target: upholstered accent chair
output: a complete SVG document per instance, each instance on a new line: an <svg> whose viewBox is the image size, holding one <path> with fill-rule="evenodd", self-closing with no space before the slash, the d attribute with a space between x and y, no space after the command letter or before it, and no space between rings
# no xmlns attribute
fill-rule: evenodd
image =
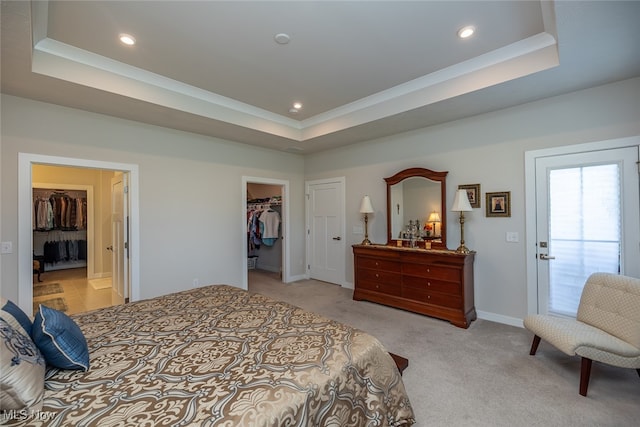
<svg viewBox="0 0 640 427"><path fill-rule="evenodd" d="M605 273L594 273L587 280L582 293L576 319L561 318L548 315L529 315L524 320L524 327L534 333L530 355L535 355L541 338L568 355L582 356L579 392L582 396L586 396L590 375L592 360L619 367L636 369L640 376L640 279L624 276Z"/></svg>

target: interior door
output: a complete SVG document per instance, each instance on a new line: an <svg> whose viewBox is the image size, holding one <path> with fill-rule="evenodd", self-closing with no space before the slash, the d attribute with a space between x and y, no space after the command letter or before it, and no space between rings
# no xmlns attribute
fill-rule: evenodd
<svg viewBox="0 0 640 427"><path fill-rule="evenodd" d="M307 264L309 276L315 279L342 285L344 277L345 247L344 224L344 182L341 178L336 180L315 181L307 184L307 196L308 228L307 232L308 242Z"/></svg>
<svg viewBox="0 0 640 427"><path fill-rule="evenodd" d="M638 159L638 146L546 157L536 159L537 258L538 308L539 313L575 317L582 289L587 278L592 272L608 272L640 277L640 213Z"/></svg>
<svg viewBox="0 0 640 427"><path fill-rule="evenodd" d="M129 283L128 226L127 179L128 175L124 173L117 173L111 180L111 205L112 209L111 216L112 244L112 289L121 301L120 303L129 301Z"/></svg>

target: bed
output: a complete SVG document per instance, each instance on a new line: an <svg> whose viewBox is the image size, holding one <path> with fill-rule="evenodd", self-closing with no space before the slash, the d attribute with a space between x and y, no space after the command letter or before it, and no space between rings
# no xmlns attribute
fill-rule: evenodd
<svg viewBox="0 0 640 427"><path fill-rule="evenodd" d="M303 310L297 307L227 285L212 285L155 298L71 316L86 337L90 358L89 371L51 369L47 371L41 416L29 419L29 425L66 426L96 425L105 426L142 425L255 426L408 426L414 424L414 415L399 372L392 358L377 339L359 330ZM9 420L10 425L17 424L16 420Z"/></svg>

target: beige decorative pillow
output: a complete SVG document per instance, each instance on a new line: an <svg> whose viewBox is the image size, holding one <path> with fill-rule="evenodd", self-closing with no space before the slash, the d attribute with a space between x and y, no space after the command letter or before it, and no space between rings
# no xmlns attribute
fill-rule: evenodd
<svg viewBox="0 0 640 427"><path fill-rule="evenodd" d="M21 410L26 409L32 411L41 410L44 392L45 360L31 338L25 335L8 323L4 318L0 318L0 410Z"/></svg>

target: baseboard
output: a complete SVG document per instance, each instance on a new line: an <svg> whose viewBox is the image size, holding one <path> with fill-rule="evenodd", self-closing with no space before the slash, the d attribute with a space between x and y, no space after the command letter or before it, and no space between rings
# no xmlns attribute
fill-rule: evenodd
<svg viewBox="0 0 640 427"><path fill-rule="evenodd" d="M515 318L494 313L481 311L477 311L477 315L479 319L487 320L512 326L523 328L523 319Z"/></svg>
<svg viewBox="0 0 640 427"><path fill-rule="evenodd" d="M308 275L298 275L294 276L290 276L288 280L288 283L296 282L297 281L309 279Z"/></svg>
<svg viewBox="0 0 640 427"><path fill-rule="evenodd" d="M344 287L350 289L354 289L354 287L353 283L349 282L343 282L342 287Z"/></svg>

